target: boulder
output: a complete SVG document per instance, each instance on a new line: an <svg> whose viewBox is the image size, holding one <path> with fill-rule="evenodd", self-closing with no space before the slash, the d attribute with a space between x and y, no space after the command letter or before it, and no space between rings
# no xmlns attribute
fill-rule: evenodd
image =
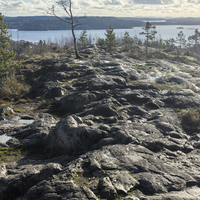
<svg viewBox="0 0 200 200"><path fill-rule="evenodd" d="M76 116L68 116L62 120L57 123L55 129L50 133L49 138L49 143L51 147L52 148L63 154L64 153L77 153L80 151L87 150L91 149L91 147L103 138L105 137L105 133L101 131L101 130L97 128L89 127L83 123L81 118Z"/></svg>

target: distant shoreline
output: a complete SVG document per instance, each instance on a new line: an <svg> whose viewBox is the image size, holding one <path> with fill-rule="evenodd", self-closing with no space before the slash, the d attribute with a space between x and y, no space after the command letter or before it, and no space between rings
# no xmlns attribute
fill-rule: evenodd
<svg viewBox="0 0 200 200"><path fill-rule="evenodd" d="M133 27L144 27L146 22L146 21L150 21L152 24L157 26L162 25L162 26L175 25L181 26L186 25L200 25L200 18L180 18L162 19L156 18L158 19L148 18L127 18L119 17L121 18L113 17L90 17L82 18L76 17L76 19L81 22L79 23L82 24L75 29L78 30L103 30L107 29L110 25L112 25L114 29L130 29ZM51 16L38 16L34 17L5 17L5 21L8 25L8 29L18 29L18 31L38 31L67 30L71 30L71 29L70 25L63 22Z"/></svg>

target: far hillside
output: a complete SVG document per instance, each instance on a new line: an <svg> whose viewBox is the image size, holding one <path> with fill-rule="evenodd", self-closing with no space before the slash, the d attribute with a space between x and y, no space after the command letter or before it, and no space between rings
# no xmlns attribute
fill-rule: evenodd
<svg viewBox="0 0 200 200"><path fill-rule="evenodd" d="M92 30L105 29L111 24L116 29L129 29L135 27L142 27L144 26L146 21L150 21L152 24L157 25L200 25L200 18L172 18L168 19L160 18L127 18L123 17L119 18L113 17L94 17L88 16L90 17L79 17L75 18L80 22L81 25L76 27L77 30L84 30L82 29ZM5 23L7 23L9 29L14 29L32 31L55 30L70 30L70 25L63 22L59 20L52 16L36 16L32 17L6 17L5 19Z"/></svg>
<svg viewBox="0 0 200 200"><path fill-rule="evenodd" d="M70 25L63 22L59 20L54 17L40 16L42 17L6 17L5 19L5 23L7 23L9 29L28 30L39 30L37 31L44 30L69 30L71 29ZM116 29L128 29L128 28L144 26L145 23L139 20L130 19L128 20L120 19L113 17L84 17L82 18L80 17L75 18L80 22L81 25L76 27L77 30L81 30L85 29L89 30L96 29L105 29L111 24Z"/></svg>

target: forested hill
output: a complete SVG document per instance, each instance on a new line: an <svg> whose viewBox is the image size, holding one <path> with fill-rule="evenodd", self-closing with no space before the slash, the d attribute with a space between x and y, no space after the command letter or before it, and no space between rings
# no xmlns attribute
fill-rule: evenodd
<svg viewBox="0 0 200 200"><path fill-rule="evenodd" d="M126 18L120 17L122 18L110 17L86 17L82 18L78 17L77 18L81 25L75 28L81 30L85 29L90 30L102 29L106 29L108 28L110 24L115 28L113 29L127 29L135 27L143 27L145 24L144 20L145 21L149 21L155 25L200 25L200 18L175 18L167 19L143 18ZM35 31L48 30L67 30L71 29L70 25L63 22L59 20L52 16L36 16L32 17L5 17L5 23L7 23L9 29L28 30L32 31L37 30ZM152 22L152 21L156 21L157 22Z"/></svg>
<svg viewBox="0 0 200 200"><path fill-rule="evenodd" d="M71 29L70 25L63 22L59 20L54 17L41 16L39 17L6 17L5 19L5 23L7 23L9 29L30 30L66 30ZM94 29L107 29L111 23L115 29L126 29L134 27L143 26L144 26L144 22L137 20L132 19L126 20L113 17L87 17L81 18L77 17L77 18L81 25L76 27L76 29L80 29L81 30L85 29L89 30Z"/></svg>

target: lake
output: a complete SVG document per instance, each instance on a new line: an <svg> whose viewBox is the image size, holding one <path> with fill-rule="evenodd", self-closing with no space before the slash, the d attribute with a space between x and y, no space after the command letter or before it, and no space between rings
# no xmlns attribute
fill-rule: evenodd
<svg viewBox="0 0 200 200"><path fill-rule="evenodd" d="M9 33L13 34L12 35L11 39L16 41L23 40L31 42L37 42L40 40L44 40L47 42L56 42L59 44L63 43L64 39L71 40L72 36L72 35L70 30L63 30L41 31L21 31L10 29L9 28ZM162 38L163 39L176 38L178 33L182 31L186 37L186 40L189 36L194 35L195 28L200 30L200 25L189 25L185 26L179 25L171 25L169 26L156 26L157 33L156 35L156 39ZM143 31L142 27L136 27L132 29L114 29L115 34L116 32L116 37L123 38L125 32L128 31L131 37L138 36L143 42L144 40L144 36L139 33ZM92 43L96 42L97 38L105 38L105 30L87 30L87 34ZM83 30L76 30L75 33L78 39L82 31Z"/></svg>

